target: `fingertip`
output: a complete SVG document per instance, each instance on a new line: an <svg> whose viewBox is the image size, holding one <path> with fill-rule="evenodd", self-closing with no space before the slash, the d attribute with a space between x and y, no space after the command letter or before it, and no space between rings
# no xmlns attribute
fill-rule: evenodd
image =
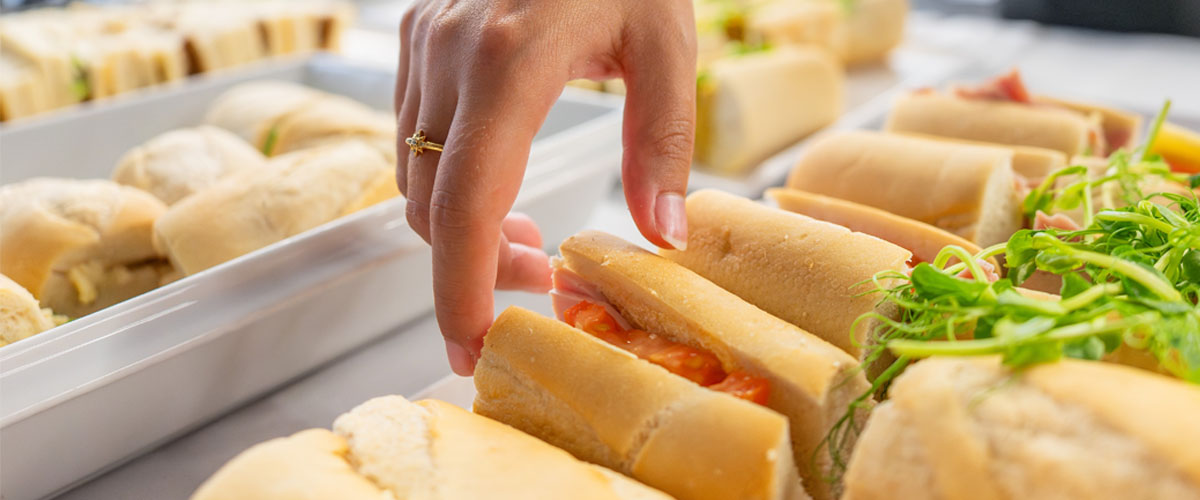
<svg viewBox="0 0 1200 500"><path fill-rule="evenodd" d="M549 291L552 286L551 276L552 272L548 255L539 248L532 247L518 243L509 243L506 256L503 251L498 265L496 289L517 290L535 293L544 293Z"/></svg>
<svg viewBox="0 0 1200 500"><path fill-rule="evenodd" d="M532 218L523 213L517 212L511 212L504 219L502 223L502 232L509 241L537 248L543 248L543 240L539 228Z"/></svg>
<svg viewBox="0 0 1200 500"><path fill-rule="evenodd" d="M467 377L473 375L476 361L476 357L469 351L461 345L451 340L447 339L445 343L449 363L454 373L460 376Z"/></svg>
<svg viewBox="0 0 1200 500"><path fill-rule="evenodd" d="M656 199L654 212L655 216L655 227L662 239L674 249L679 250L686 250L688 237L686 206L685 198L680 194L672 192L659 193Z"/></svg>

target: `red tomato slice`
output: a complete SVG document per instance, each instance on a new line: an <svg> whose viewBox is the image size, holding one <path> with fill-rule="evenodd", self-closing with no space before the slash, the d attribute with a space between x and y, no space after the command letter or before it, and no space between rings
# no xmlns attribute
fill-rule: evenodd
<svg viewBox="0 0 1200 500"><path fill-rule="evenodd" d="M651 356L668 348L677 344L660 336L651 334L641 330L634 329L626 331L626 345L621 346L631 352L640 358L647 359Z"/></svg>
<svg viewBox="0 0 1200 500"><path fill-rule="evenodd" d="M564 320L569 324L594 335L601 336L614 333L618 333L622 331L615 319L610 316L603 306L589 302L583 301L568 309L564 314Z"/></svg>
<svg viewBox="0 0 1200 500"><path fill-rule="evenodd" d="M736 397L766 406L770 390L770 384L768 380L739 370L732 373L721 382L709 387L709 389L727 393Z"/></svg>
<svg viewBox="0 0 1200 500"><path fill-rule="evenodd" d="M693 381L702 386L706 387L717 383L723 380L726 374L722 367L718 358L711 353L680 344L674 344L645 358L649 361L659 365L673 373Z"/></svg>

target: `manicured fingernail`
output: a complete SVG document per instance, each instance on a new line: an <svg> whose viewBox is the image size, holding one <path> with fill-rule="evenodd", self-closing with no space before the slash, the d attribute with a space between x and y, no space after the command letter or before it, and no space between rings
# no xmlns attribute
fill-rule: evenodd
<svg viewBox="0 0 1200 500"><path fill-rule="evenodd" d="M663 239L674 248L678 250L686 250L687 242L687 224L685 202L684 197L676 193L666 192L659 195L656 200L655 207L655 220L656 228Z"/></svg>
<svg viewBox="0 0 1200 500"><path fill-rule="evenodd" d="M446 340L446 350L449 362L454 373L461 376L472 376L474 369L474 360L472 355L462 346L452 341Z"/></svg>

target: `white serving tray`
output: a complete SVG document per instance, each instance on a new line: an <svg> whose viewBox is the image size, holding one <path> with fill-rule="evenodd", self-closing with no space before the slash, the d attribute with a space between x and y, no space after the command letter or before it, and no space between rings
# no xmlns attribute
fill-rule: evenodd
<svg viewBox="0 0 1200 500"><path fill-rule="evenodd" d="M429 249L407 226L403 200L388 201L46 332L0 349L0 499L15 500L42 498L60 492L208 421L431 310L432 302ZM34 176L106 177L118 157L127 149L165 130L198 123L208 102L232 85L258 77L296 81L355 98L380 109L390 109L393 75L385 70L358 66L330 57L311 60L270 63L250 70L202 78L174 88L158 89L0 129L0 159L5 183ZM557 242L580 229L616 180L620 159L620 99L567 91L556 104L533 146L524 187L515 206L541 222L546 242Z"/></svg>

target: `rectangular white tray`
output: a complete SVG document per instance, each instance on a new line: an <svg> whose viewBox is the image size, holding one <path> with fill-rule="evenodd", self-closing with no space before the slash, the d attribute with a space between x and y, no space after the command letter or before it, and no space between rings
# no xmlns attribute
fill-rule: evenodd
<svg viewBox="0 0 1200 500"><path fill-rule="evenodd" d="M432 303L429 249L407 226L403 200L392 200L333 222L44 333L0 349L0 499L15 500L42 498L66 489L212 419L431 310ZM165 130L198 123L207 103L226 88L253 78L283 78L353 97L380 109L390 109L392 73L324 57L312 60L273 63L242 72L203 78L179 87L155 90L102 105L63 113L0 130L4 183L34 176L106 177L121 152ZM516 207L541 222L546 242L557 242L582 227L596 203L610 191L620 163L620 100L567 91L555 106L533 146L525 182Z"/></svg>

